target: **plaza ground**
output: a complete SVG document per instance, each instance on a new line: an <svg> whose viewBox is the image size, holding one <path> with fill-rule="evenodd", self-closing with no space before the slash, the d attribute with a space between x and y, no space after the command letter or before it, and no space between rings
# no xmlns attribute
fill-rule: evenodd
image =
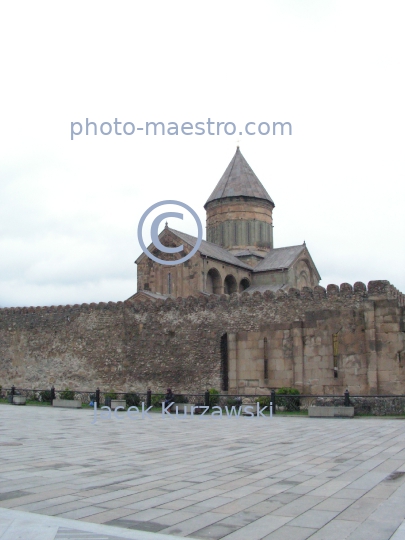
<svg viewBox="0 0 405 540"><path fill-rule="evenodd" d="M0 405L0 539L46 540L76 538L112 538L155 539L181 537L235 540L335 540L372 540L405 539L405 421L385 418L321 419L290 417L221 419L196 417L185 420L172 420L155 413L150 419L130 421L123 412L115 419L92 423L93 411Z"/></svg>

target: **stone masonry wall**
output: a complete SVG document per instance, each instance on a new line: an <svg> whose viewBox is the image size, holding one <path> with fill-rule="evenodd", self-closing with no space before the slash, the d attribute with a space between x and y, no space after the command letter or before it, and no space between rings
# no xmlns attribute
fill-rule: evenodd
<svg viewBox="0 0 405 540"><path fill-rule="evenodd" d="M386 281L374 281L367 286L358 282L352 287L348 285L296 289L290 289L289 293L235 293L230 296L192 297L148 303L123 302L51 307L12 308L0 309L0 384L4 387L49 388L53 383L58 390L68 386L75 389L92 390L98 386L101 390L144 391L149 387L155 392L171 387L177 392L201 392L208 388L221 388L221 336L227 332L229 339L229 363L230 383L232 376L232 343L256 342L258 350L265 335L269 335L270 359L268 384L263 388L297 385L302 391L323 394L335 389L340 393L345 386L365 394L385 393L394 394L405 393L404 296ZM331 334L339 331L340 340L339 379L333 379ZM262 359L261 355L247 353L238 360L240 367ZM258 385L250 390L260 393L265 383L258 377Z"/></svg>

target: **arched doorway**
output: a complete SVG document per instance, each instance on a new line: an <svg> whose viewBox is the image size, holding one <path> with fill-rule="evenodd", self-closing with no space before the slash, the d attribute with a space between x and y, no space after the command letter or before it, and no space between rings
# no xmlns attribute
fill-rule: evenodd
<svg viewBox="0 0 405 540"><path fill-rule="evenodd" d="M243 278L240 282L239 287L239 292L243 292L245 290L250 286L250 283L248 279L247 278Z"/></svg>
<svg viewBox="0 0 405 540"><path fill-rule="evenodd" d="M235 277L232 275L227 275L224 281L224 293L229 295L235 292L237 292L237 283Z"/></svg>
<svg viewBox="0 0 405 540"><path fill-rule="evenodd" d="M222 294L222 289L221 278L219 272L215 268L211 268L208 272L207 274L206 287L206 292L210 294L218 294L218 295Z"/></svg>
<svg viewBox="0 0 405 540"><path fill-rule="evenodd" d="M221 390L228 391L229 382L228 375L228 337L226 333L221 336L220 348L221 358Z"/></svg>

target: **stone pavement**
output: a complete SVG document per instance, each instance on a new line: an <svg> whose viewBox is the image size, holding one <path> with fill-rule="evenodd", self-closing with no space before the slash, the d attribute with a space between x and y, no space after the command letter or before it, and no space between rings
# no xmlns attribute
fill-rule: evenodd
<svg viewBox="0 0 405 540"><path fill-rule="evenodd" d="M185 420L163 419L159 413L146 420L129 420L125 413L118 414L119 420L104 420L92 425L93 411L0 405L0 508L57 517L65 530L89 523L111 525L110 536L141 531L184 537L235 540L306 540L364 540L403 540L405 530L401 525L405 516L405 422L401 419L319 419L291 417L220 419L196 417ZM68 531L62 530L57 538L67 538ZM0 521L11 517L0 510Z"/></svg>

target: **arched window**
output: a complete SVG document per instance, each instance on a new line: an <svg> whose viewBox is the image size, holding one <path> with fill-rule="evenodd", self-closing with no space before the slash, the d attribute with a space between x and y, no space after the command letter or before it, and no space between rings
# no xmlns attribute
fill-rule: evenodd
<svg viewBox="0 0 405 540"><path fill-rule="evenodd" d="M225 277L224 286L224 293L227 294L231 294L235 292L237 292L237 283L235 278L233 275L229 275Z"/></svg>
<svg viewBox="0 0 405 540"><path fill-rule="evenodd" d="M208 272L207 274L206 287L206 292L212 294L222 294L222 289L221 278L219 272L215 268L211 268Z"/></svg>
<svg viewBox="0 0 405 540"><path fill-rule="evenodd" d="M301 271L298 277L297 283L297 287L300 289L304 287L309 285L309 281L308 277L307 272L303 271Z"/></svg>
<svg viewBox="0 0 405 540"><path fill-rule="evenodd" d="M247 278L243 278L240 282L239 287L239 292L243 292L245 290L250 286L250 283L248 279Z"/></svg>

